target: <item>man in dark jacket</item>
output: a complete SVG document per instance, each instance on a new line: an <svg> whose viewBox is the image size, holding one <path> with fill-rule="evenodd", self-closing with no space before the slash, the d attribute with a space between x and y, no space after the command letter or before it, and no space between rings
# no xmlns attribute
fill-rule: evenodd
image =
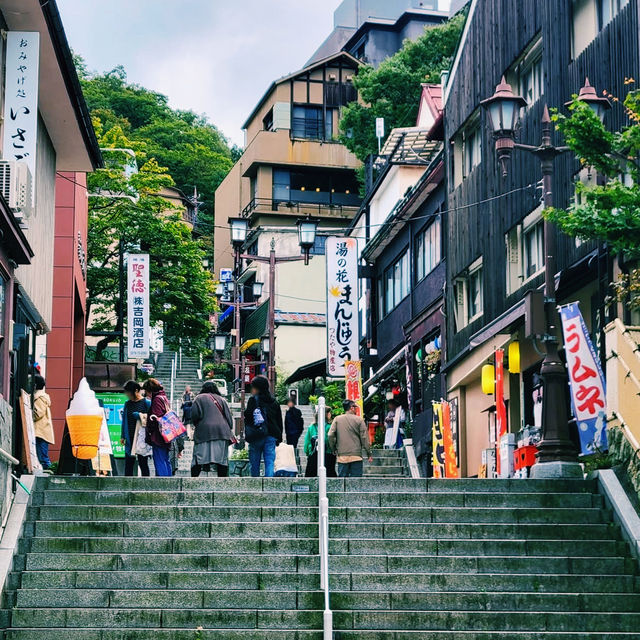
<svg viewBox="0 0 640 640"><path fill-rule="evenodd" d="M260 465L264 458L265 470L265 477L273 477L276 452L276 446L282 442L283 424L281 409L275 398L271 395L267 378L263 376L256 376L251 383L251 396L248 401L244 414L246 426L258 426L258 420L266 422L267 435L249 443L249 454L252 477L260 477Z"/></svg>
<svg viewBox="0 0 640 640"><path fill-rule="evenodd" d="M304 426L304 422L301 411L297 408L293 397L290 397L288 401L288 409L285 416L285 431L287 444L291 445L295 448L297 447L299 439L303 432Z"/></svg>

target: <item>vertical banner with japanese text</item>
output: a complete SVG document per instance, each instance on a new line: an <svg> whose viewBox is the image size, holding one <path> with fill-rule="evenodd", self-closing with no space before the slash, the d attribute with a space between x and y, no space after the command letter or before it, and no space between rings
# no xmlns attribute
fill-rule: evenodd
<svg viewBox="0 0 640 640"><path fill-rule="evenodd" d="M565 346L573 412L577 422L582 454L585 455L608 449L606 430L606 403L604 375L577 302L561 307L560 312Z"/></svg>
<svg viewBox="0 0 640 640"><path fill-rule="evenodd" d="M364 417L362 382L361 367L361 361L345 361L345 391L346 399L354 401L358 407L358 414L360 417Z"/></svg>
<svg viewBox="0 0 640 640"><path fill-rule="evenodd" d="M442 403L433 403L433 437L432 441L433 451L433 478L445 478L445 451L442 427L443 417L443 410Z"/></svg>
<svg viewBox="0 0 640 640"><path fill-rule="evenodd" d="M38 116L39 61L40 41L40 32L8 31L6 39L6 59L3 152L4 159L25 162L31 173L32 180L35 181L36 173L36 151Z"/></svg>
<svg viewBox="0 0 640 640"><path fill-rule="evenodd" d="M326 241L327 293L327 377L346 377L346 361L359 360L358 274L358 246L356 238L328 237Z"/></svg>
<svg viewBox="0 0 640 640"><path fill-rule="evenodd" d="M442 431L444 451L445 475L446 478L458 478L457 459L456 450L454 442L452 426L451 403L442 401Z"/></svg>
<svg viewBox="0 0 640 640"><path fill-rule="evenodd" d="M128 309L128 357L131 359L148 358L150 353L149 293L149 254L128 254L127 265Z"/></svg>

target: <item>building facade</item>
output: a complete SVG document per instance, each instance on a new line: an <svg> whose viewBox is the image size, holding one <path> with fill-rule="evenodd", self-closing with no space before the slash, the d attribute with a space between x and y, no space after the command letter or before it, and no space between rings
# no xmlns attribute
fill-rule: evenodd
<svg viewBox="0 0 640 640"><path fill-rule="evenodd" d="M494 361L496 350L518 342L521 362L514 373L506 375L505 393L509 431L516 432L527 426L540 426L541 388L539 374L542 357L536 341L525 330L527 316L526 293L542 289L545 263L539 161L531 154L514 151L506 179L499 168L487 119L479 103L492 95L502 76L527 103L522 110L518 141L536 146L541 140L541 122L544 106L559 108L589 80L599 93L605 90L622 100L629 89L624 79L638 76L638 0L611 2L604 0L551 0L541 3L530 0L515 3L504 0L472 0L462 39L444 92L447 177L447 354L445 370L449 398L458 401L460 422L461 472L469 477L478 473L482 463L482 451L494 447L495 400L481 392L481 367ZM596 347L600 349L608 313L605 307L606 286L610 281L611 261L604 247L594 242L581 242L558 233L556 296L558 304L578 301ZM554 205L565 209L575 196L575 181L594 180L587 169L583 171L571 153L555 159L553 183ZM605 125L611 130L619 130L625 123L624 109L616 107L606 116Z"/></svg>

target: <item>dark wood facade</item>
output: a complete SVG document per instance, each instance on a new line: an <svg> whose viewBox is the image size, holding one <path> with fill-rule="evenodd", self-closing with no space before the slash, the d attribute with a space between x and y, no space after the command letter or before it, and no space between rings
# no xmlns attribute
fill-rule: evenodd
<svg viewBox="0 0 640 640"><path fill-rule="evenodd" d="M576 59L572 59L572 14L570 0L477 0L467 36L461 44L458 66L450 80L445 108L445 134L448 168L452 168L453 154L450 142L478 109L480 101L492 95L499 80L539 34L542 39L543 96L527 109L521 121L518 142L538 144L541 137L540 121L545 102L550 108L560 107L578 91L587 77L600 94L604 89L623 100L630 87L624 83L626 78L638 79L640 68L638 42L638 0L631 0ZM470 337L519 302L525 291L541 284L542 275L511 295L507 295L505 234L540 204L541 192L535 185L541 178L539 163L532 155L517 151L513 154L508 177L503 179L499 170L486 114L480 113L482 143L481 162L456 186L449 173L446 237L448 310L453 306L453 280L479 257L483 258L484 280L484 311L482 316L456 333L452 312L447 314L447 361L454 361L468 351ZM554 183L555 205L561 207L568 206L574 193L573 179L580 166L570 153L556 159ZM574 239L558 234L558 270L566 270L597 247L589 242L577 247ZM607 127L614 131L626 123L621 104L615 104L604 120ZM555 143L562 143L556 132Z"/></svg>

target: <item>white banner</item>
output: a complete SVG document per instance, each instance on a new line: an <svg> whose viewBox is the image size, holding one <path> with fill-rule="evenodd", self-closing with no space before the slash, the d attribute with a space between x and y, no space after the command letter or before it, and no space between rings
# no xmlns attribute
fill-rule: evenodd
<svg viewBox="0 0 640 640"><path fill-rule="evenodd" d="M340 237L328 237L326 243L327 287L327 376L332 377L345 377L345 362L351 360L359 360L358 272L358 247L356 239Z"/></svg>
<svg viewBox="0 0 640 640"><path fill-rule="evenodd" d="M39 32L8 31L6 41L6 63L3 154L5 160L24 161L29 168L34 186L36 175L36 156L38 101L39 55Z"/></svg>
<svg viewBox="0 0 640 640"><path fill-rule="evenodd" d="M573 412L577 422L583 455L607 450L606 423L606 402L604 378L600 364L577 303L561 306L560 311L570 385Z"/></svg>
<svg viewBox="0 0 640 640"><path fill-rule="evenodd" d="M128 254L127 264L128 300L128 357L131 359L148 358L150 353L149 295L149 254Z"/></svg>

